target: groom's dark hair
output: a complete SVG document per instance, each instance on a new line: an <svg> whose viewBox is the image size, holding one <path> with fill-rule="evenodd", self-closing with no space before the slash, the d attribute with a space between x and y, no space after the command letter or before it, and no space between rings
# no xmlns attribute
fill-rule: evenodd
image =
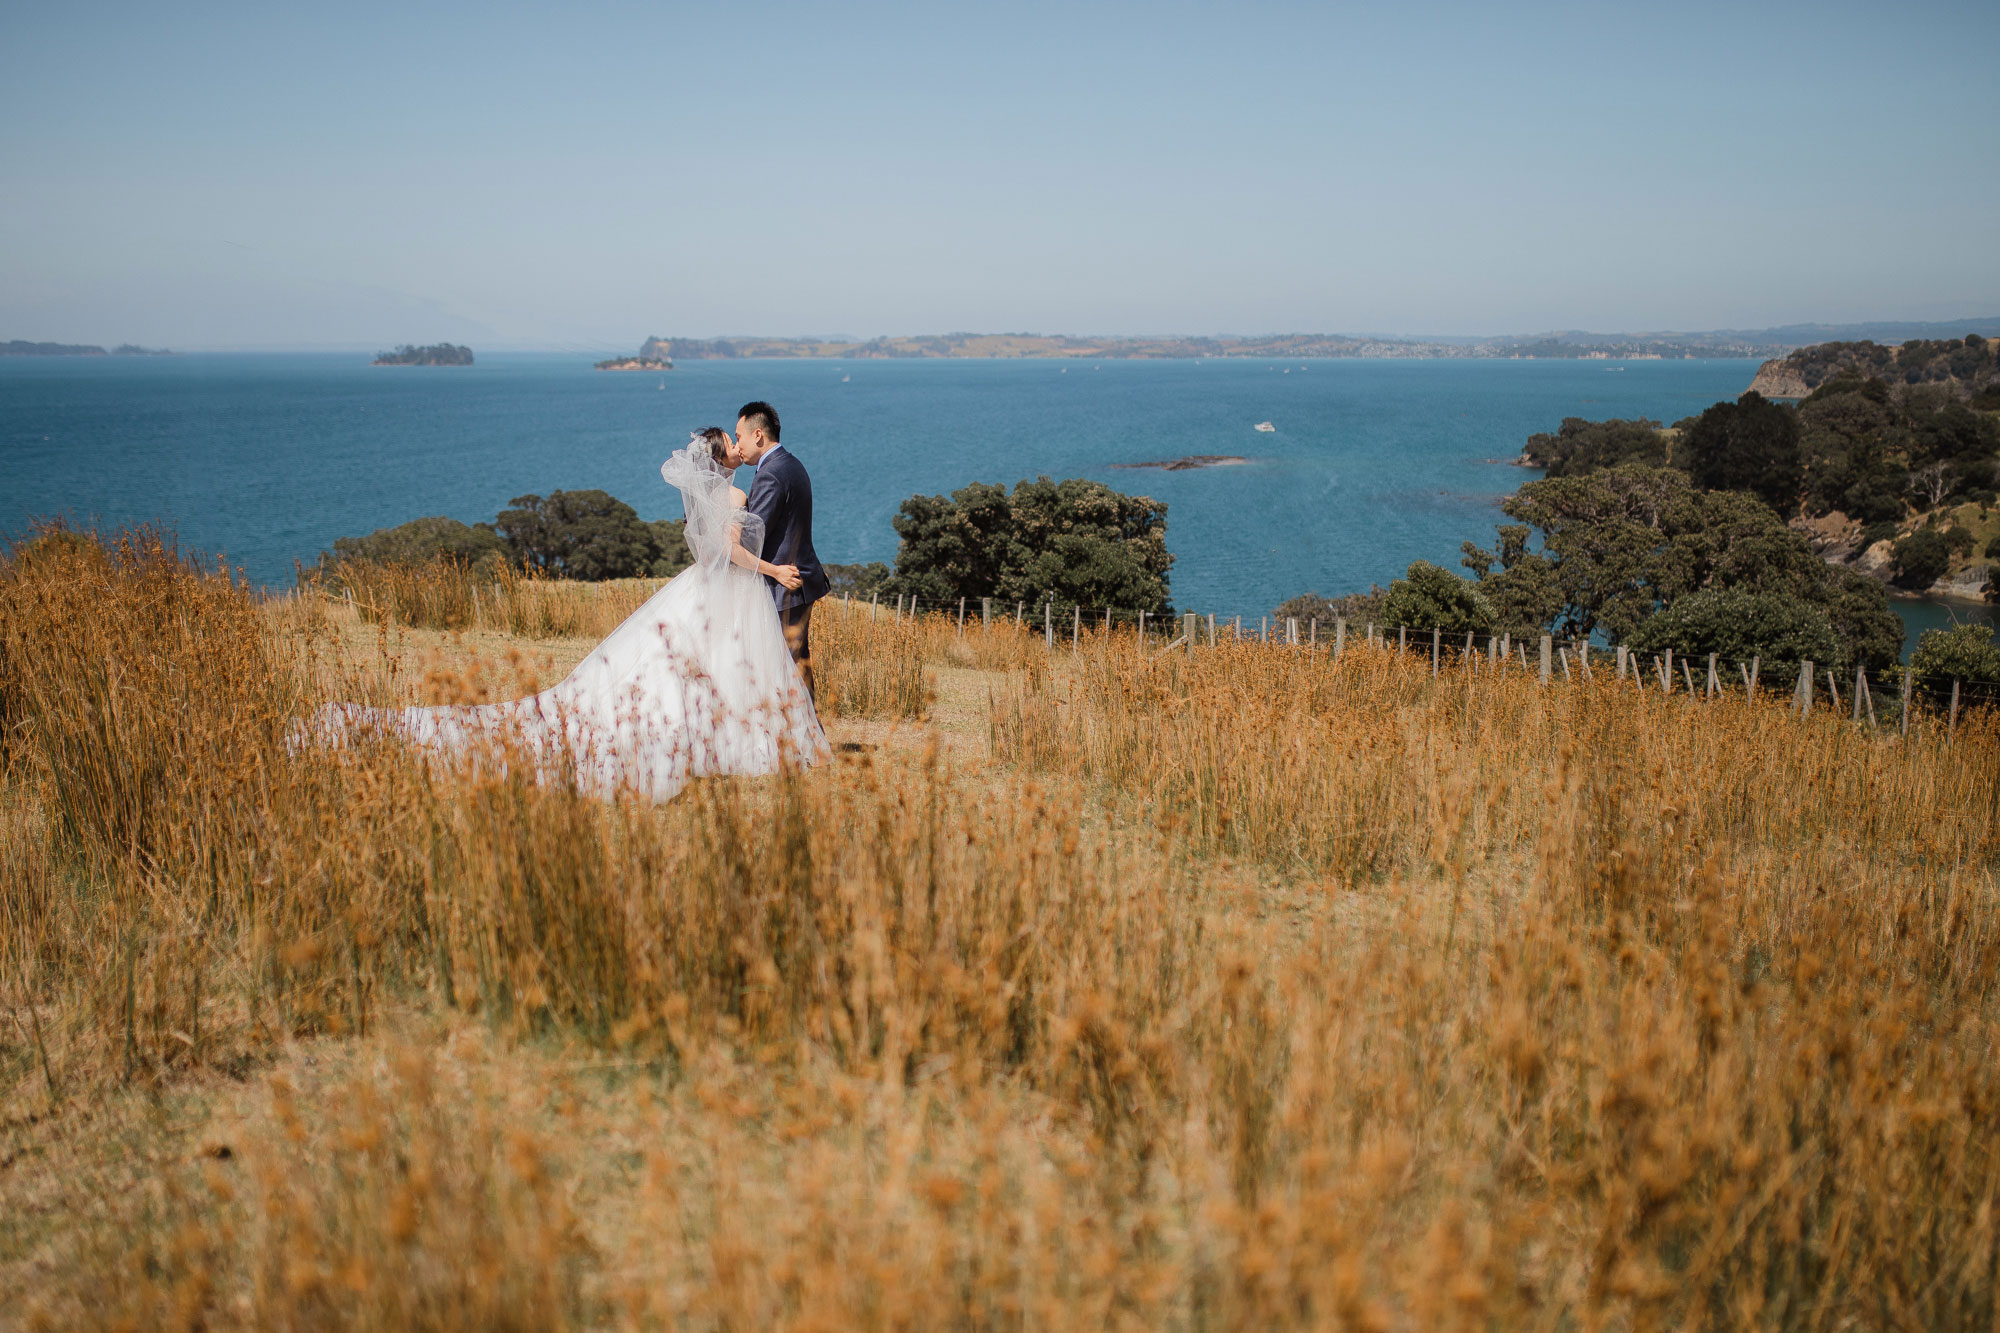
<svg viewBox="0 0 2000 1333"><path fill-rule="evenodd" d="M760 427L774 444L780 442L780 421L776 409L766 402L759 400L745 404L739 411L739 420L746 420L752 425Z"/></svg>

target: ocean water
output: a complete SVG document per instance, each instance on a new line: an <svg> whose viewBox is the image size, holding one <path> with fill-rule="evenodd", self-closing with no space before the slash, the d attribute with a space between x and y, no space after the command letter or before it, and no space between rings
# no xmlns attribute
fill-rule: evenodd
<svg viewBox="0 0 2000 1333"><path fill-rule="evenodd" d="M692 362L666 374L595 372L584 357L483 355L474 368L375 368L362 356L319 354L0 360L0 533L19 533L33 516L62 515L108 527L155 520L173 526L186 546L221 554L260 582L281 586L334 539L432 514L482 521L523 493L597 486L651 518L679 516L678 498L658 479L658 463L702 424L730 425L743 400L768 398L783 415L785 441L815 480L815 543L825 561L894 560L892 518L902 498L984 482L1081 475L1168 501L1173 597L1181 609L1254 617L1300 591L1335 595L1389 582L1420 556L1455 567L1461 540L1491 544L1500 499L1536 474L1510 465L1525 438L1570 416L1680 418L1743 391L1756 367L1751 361L839 361ZM1201 454L1242 455L1246 465L1171 472L1112 466ZM1931 624L1981 610L1906 603L1905 618Z"/></svg>

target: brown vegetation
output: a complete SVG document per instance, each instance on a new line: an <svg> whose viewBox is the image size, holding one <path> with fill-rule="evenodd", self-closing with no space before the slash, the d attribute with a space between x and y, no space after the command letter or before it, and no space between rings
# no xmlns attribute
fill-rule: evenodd
<svg viewBox="0 0 2000 1333"><path fill-rule="evenodd" d="M908 718L936 672L988 671L993 759L942 752L923 727L805 775L698 783L669 806L589 799L520 765L443 773L387 743L327 753L291 744L293 720L327 697L411 700L440 685L353 645L344 598L264 603L141 535L114 547L50 536L0 562L0 1322L149 1327L941 1327L1986 1327L2000 1313L1994 911L2000 731L1987 716L1898 738L1737 702L1662 697L1610 682L1541 688L1521 672L1447 674L1367 645L1344 657L1253 644L1147 656L1128 632L1046 652L1040 634L826 604L814 622L828 704Z"/></svg>

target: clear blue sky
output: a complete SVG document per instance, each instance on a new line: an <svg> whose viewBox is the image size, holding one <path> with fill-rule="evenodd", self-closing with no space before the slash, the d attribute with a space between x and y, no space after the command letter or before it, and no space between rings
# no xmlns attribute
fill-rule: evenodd
<svg viewBox="0 0 2000 1333"><path fill-rule="evenodd" d="M31 5L7 0L0 21L0 336L196 346L373 346L446 337L487 346L629 348L648 333L1235 332L1480 333L1752 327L1806 320L1957 318L2000 311L2000 4L1408 4L694 5Z"/></svg>

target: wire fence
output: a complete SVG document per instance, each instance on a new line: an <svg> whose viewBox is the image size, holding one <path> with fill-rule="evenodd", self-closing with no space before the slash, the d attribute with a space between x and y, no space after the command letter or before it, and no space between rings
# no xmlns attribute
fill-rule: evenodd
<svg viewBox="0 0 2000 1333"><path fill-rule="evenodd" d="M868 601L874 613L903 617L936 616L955 622L959 632L998 626L1042 638L1047 649L1080 648L1084 636L1130 629L1140 658L1228 645L1250 645L1340 659L1354 646L1428 661L1432 674L1484 671L1520 672L1545 686L1603 679L1666 695L1710 700L1726 693L1780 705L1803 715L1824 707L1847 713L1855 722L1907 732L1915 721L1931 713L1951 732L1975 709L2000 709L2000 680L1917 672L1903 664L1870 672L1858 666L1849 679L1827 664L1796 658L1733 657L1668 648L1643 652L1624 646L1595 646L1587 638L1527 637L1420 627L1263 616L1252 626L1241 615L1224 618L1187 612L1174 615L1020 599L1010 604L990 597L924 605L917 598L898 595L890 606L876 593Z"/></svg>

